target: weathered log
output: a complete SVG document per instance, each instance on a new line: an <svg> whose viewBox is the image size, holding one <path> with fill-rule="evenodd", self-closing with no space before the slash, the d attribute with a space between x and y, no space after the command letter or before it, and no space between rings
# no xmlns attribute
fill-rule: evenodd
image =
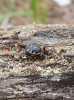
<svg viewBox="0 0 74 100"><path fill-rule="evenodd" d="M74 40L74 27L70 25L69 26L65 25L64 26L62 25L31 25L27 26L22 26L14 28L6 29L0 29L0 38L0 100L74 100L74 56L74 44L73 46ZM46 45L46 50L49 51L49 52L45 54L45 58L42 60L39 58L31 58L27 60L26 58L25 51L25 47L32 43L38 44L41 48L44 45ZM14 31L19 30L20 30L20 33L18 34ZM22 33L22 28L25 27L24 31ZM5 34L3 33L5 30ZM12 37L13 35L13 39Z"/></svg>

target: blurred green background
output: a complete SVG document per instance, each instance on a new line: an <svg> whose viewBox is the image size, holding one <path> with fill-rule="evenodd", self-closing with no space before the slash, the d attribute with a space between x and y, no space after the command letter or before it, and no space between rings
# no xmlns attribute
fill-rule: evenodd
<svg viewBox="0 0 74 100"><path fill-rule="evenodd" d="M65 23L72 24L74 21L74 16L73 12L74 6L73 8L74 4L73 6L74 2L74 0L72 0L72 4L68 6L64 7L61 7L56 4L53 0L0 0L0 25L2 25L6 22L4 22L5 20L8 24L9 23L12 25L21 25L34 23L34 22L38 24L46 24Z"/></svg>
<svg viewBox="0 0 74 100"><path fill-rule="evenodd" d="M0 23L2 23L2 21L3 21L5 17L11 18L19 16L28 16L31 22L34 21L36 22L34 23L43 23L41 24L45 23L47 15L47 12L48 8L46 4L48 4L44 1L46 0L0 0ZM38 16L38 14L42 14L41 15ZM39 16L41 17L39 18L38 19Z"/></svg>

